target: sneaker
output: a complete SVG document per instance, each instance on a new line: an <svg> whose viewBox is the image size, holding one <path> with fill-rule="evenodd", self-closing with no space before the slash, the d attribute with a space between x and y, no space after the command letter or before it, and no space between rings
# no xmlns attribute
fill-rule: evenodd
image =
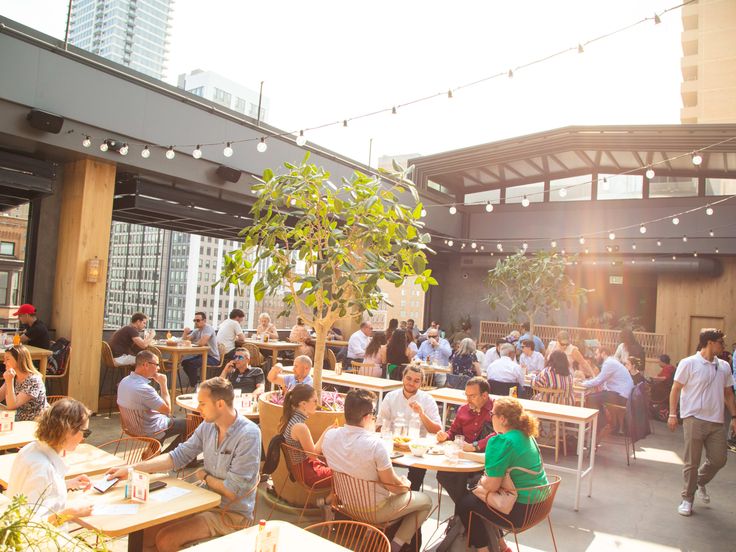
<svg viewBox="0 0 736 552"><path fill-rule="evenodd" d="M696 497L705 504L709 504L710 502L710 497L707 493L705 485L699 485L697 490L696 493Z"/></svg>
<svg viewBox="0 0 736 552"><path fill-rule="evenodd" d="M727 445L729 451L736 453L736 442L729 442Z"/></svg>
<svg viewBox="0 0 736 552"><path fill-rule="evenodd" d="M691 516L692 514L692 502L685 500L684 499L678 508L678 512L680 515L687 516Z"/></svg>

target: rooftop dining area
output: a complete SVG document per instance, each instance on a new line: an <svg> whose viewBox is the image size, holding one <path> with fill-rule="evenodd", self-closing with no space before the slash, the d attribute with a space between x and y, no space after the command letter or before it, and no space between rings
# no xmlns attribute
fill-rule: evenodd
<svg viewBox="0 0 736 552"><path fill-rule="evenodd" d="M0 271L23 274L15 301L7 301L5 403L0 414L0 511L21 478L19 455L52 449L69 504L43 513L60 538L81 550L335 550L653 551L657 552L730 550L736 474L728 385L720 432L731 448L707 495L681 496L684 465L694 461L682 449L690 428L669 407L676 367L698 351L729 382L736 330L733 312L736 266L736 124L571 126L409 160L414 172L383 173L263 123L147 77L0 17L0 214L21 206L29 210L23 263L0 257ZM248 327L247 313L235 308L215 322L193 306L182 327L150 327L151 314L129 304L130 325L104 327L112 224L123 222L242 243L219 261L222 287L249 288L258 326ZM417 282L424 292L423 322L379 319L378 273L391 283ZM529 482L514 489L513 521L492 523L489 495L497 494L507 473L492 471L516 453ZM316 245L307 225L325 212L333 234ZM293 326L260 309L268 299L301 316ZM354 248L341 224L357 220L373 233ZM518 262L519 276L493 288L493 272ZM23 392L9 390L31 380L39 382L33 400L13 407ZM47 346L27 340L37 320L47 329ZM536 274L524 274L524 263L536 259L547 264ZM48 428L63 419L65 439L54 441ZM121 278L135 283L149 267L141 266ZM229 154L223 159L221 137L236 137ZM27 419L18 413L37 399L39 410ZM678 516L678 502L689 498L691 511ZM195 253L187 266L161 269L197 271ZM537 275L531 290L512 285ZM485 480L499 481L480 498Z"/></svg>

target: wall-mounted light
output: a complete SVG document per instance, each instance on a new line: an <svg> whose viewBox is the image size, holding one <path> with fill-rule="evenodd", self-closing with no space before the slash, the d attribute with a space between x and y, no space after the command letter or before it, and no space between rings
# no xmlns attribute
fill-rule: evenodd
<svg viewBox="0 0 736 552"><path fill-rule="evenodd" d="M86 281L89 283L97 283L99 279L100 275L100 260L97 256L93 258L88 260L86 266Z"/></svg>

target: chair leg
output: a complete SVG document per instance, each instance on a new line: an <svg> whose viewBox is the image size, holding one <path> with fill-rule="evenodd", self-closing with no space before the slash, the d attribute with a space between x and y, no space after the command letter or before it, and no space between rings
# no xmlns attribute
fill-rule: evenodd
<svg viewBox="0 0 736 552"><path fill-rule="evenodd" d="M554 534L553 527L551 521L551 517L547 515L547 519L553 543L554 551L557 552L556 540Z"/></svg>
<svg viewBox="0 0 736 552"><path fill-rule="evenodd" d="M520 548L517 535L515 532L513 534L514 536L517 552L520 552Z"/></svg>
<svg viewBox="0 0 736 552"><path fill-rule="evenodd" d="M563 454L566 458L567 454L566 431L566 425L563 421L562 426L562 438L563 450Z"/></svg>
<svg viewBox="0 0 736 552"><path fill-rule="evenodd" d="M554 450L555 454L555 463L559 462L558 461L559 445L560 436L559 431L559 421L555 421L555 438L554 436L555 442Z"/></svg>

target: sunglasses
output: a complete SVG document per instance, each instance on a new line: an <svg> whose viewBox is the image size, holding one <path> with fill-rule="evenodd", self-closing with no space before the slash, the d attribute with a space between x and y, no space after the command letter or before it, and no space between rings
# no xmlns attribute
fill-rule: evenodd
<svg viewBox="0 0 736 552"><path fill-rule="evenodd" d="M245 356L239 355L233 357L234 360L244 360L245 358Z"/></svg>
<svg viewBox="0 0 736 552"><path fill-rule="evenodd" d="M85 430L81 430L84 439L88 438L92 433L92 430L90 429L83 429Z"/></svg>
<svg viewBox="0 0 736 552"><path fill-rule="evenodd" d="M196 318L192 320L195 322L200 322L204 319L198 318L200 319L197 319Z"/></svg>

